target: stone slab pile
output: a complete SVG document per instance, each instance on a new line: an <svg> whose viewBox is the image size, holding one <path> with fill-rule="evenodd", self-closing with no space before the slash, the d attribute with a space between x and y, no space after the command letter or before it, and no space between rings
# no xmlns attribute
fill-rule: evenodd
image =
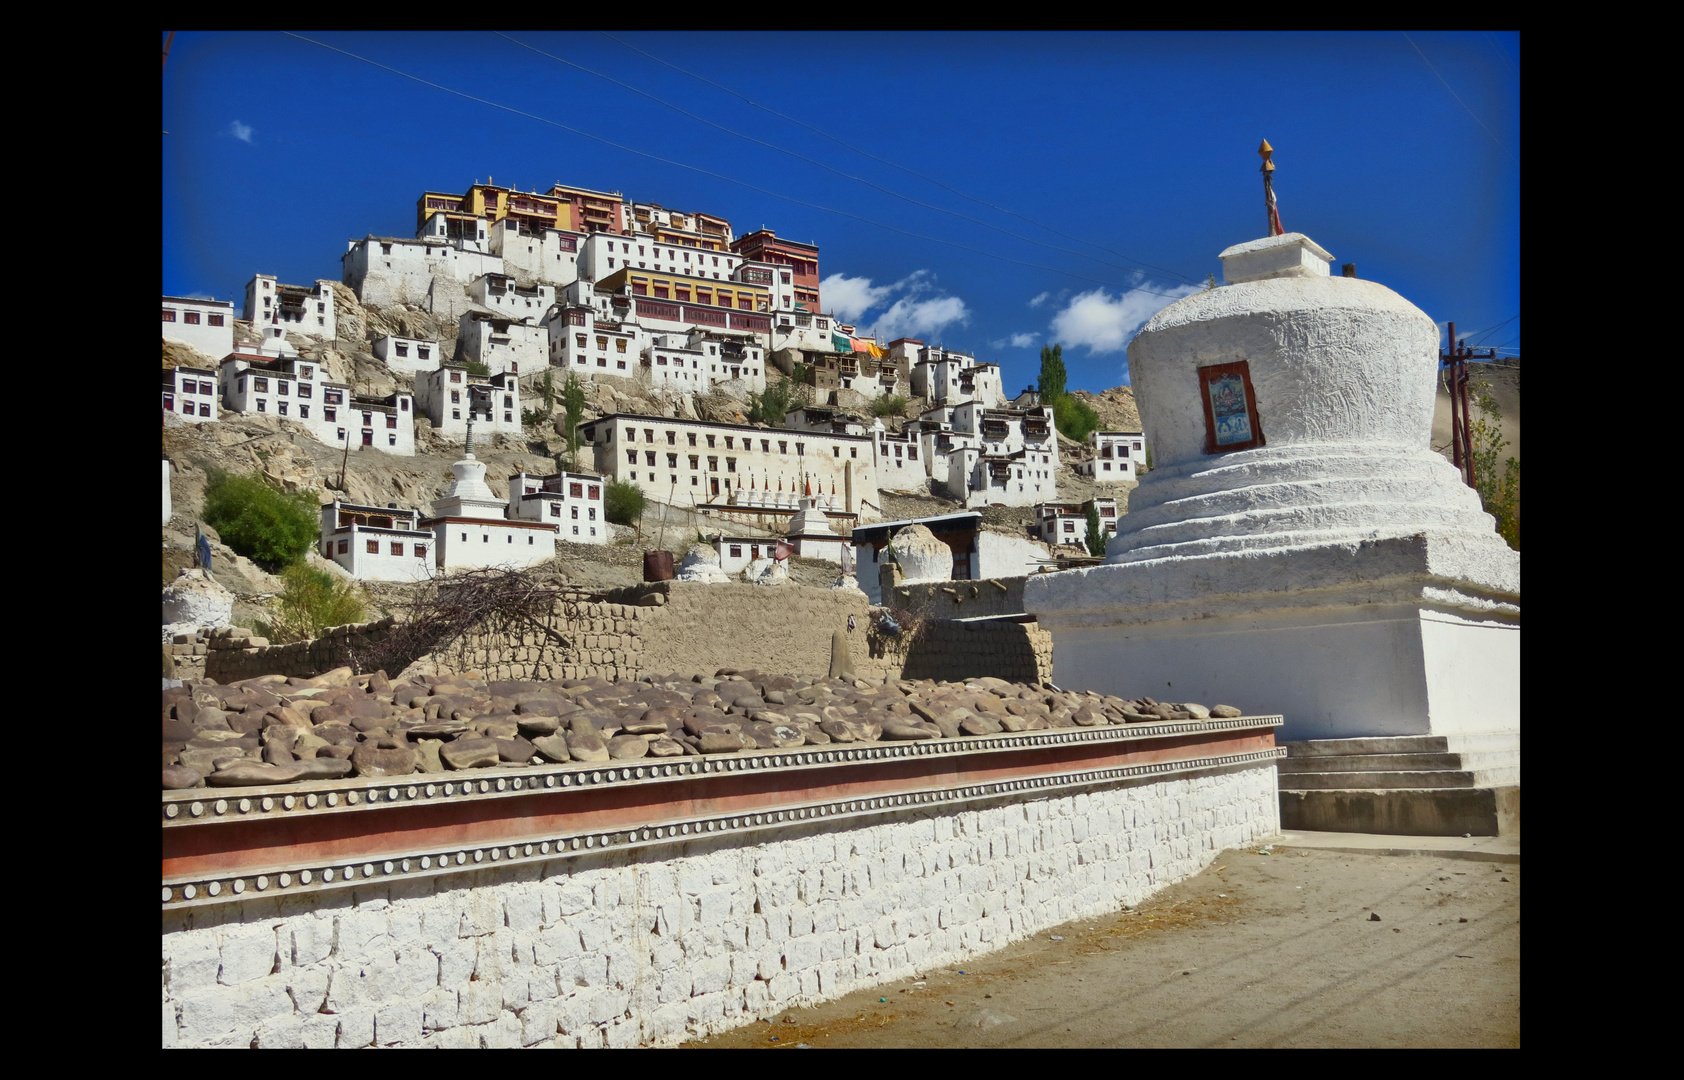
<svg viewBox="0 0 1684 1080"><path fill-rule="evenodd" d="M266 786L350 776L382 777L476 769L514 769L572 763L737 753L835 743L964 738L1053 729L1240 716L1238 708L1118 697L987 677L958 682L800 678L721 667L711 675L652 675L635 682L598 677L547 682L488 680L478 672L421 674L393 681L383 672L362 676L343 667L312 678L267 675L222 685L208 680L162 690L163 788Z"/></svg>

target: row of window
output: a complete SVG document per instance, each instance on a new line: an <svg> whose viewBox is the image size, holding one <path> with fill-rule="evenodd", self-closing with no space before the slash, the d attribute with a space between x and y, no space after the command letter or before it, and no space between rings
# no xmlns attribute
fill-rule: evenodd
<svg viewBox="0 0 1684 1080"><path fill-rule="evenodd" d="M389 554L402 557L405 553L405 542L389 542ZM413 544L413 557L420 559L426 559L428 550L427 544ZM373 539L365 540L366 554L379 554L380 541ZM349 539L338 539L337 544L337 554L349 554Z"/></svg>
<svg viewBox="0 0 1684 1080"><path fill-rule="evenodd" d="M549 506L549 516L559 518L560 516L560 504L552 502ZM595 521L597 518L597 510L593 507L588 508L588 520ZM571 510L571 516L572 520L579 520L578 506L574 506L570 508Z"/></svg>
<svg viewBox="0 0 1684 1080"><path fill-rule="evenodd" d="M215 388L213 383L206 381L200 381L192 379L180 380L180 392L184 394L197 394L209 396L215 394Z"/></svg>
<svg viewBox="0 0 1684 1080"><path fill-rule="evenodd" d="M181 313L181 321L187 325L201 325L201 313L189 310ZM215 327L221 327L225 325L225 316L221 314L209 314L206 318L206 324ZM177 323L177 313L175 309L163 308L162 313L162 323Z"/></svg>
<svg viewBox="0 0 1684 1080"><path fill-rule="evenodd" d="M682 254L682 261L690 262L690 252L680 252L675 249L669 249L666 257L670 259L678 259ZM630 255L631 243L624 241L620 241L622 253ZM645 245L639 244L637 253L641 257L646 254ZM712 256L712 266L719 266L719 256ZM613 252L615 241L609 240L607 244L607 249ZM734 264L728 255L726 265L728 271ZM657 258L661 257L660 251L657 246L652 257ZM701 263L705 257L698 255L697 262ZM690 246L690 242L686 241L686 246ZM610 259L610 266L614 265Z"/></svg>
<svg viewBox="0 0 1684 1080"><path fill-rule="evenodd" d="M184 400L179 403L179 410L177 408L173 394L165 393L163 397L163 410L168 411L179 411L180 415L192 416L196 415L207 418L212 417L212 406L208 404L197 404Z"/></svg>

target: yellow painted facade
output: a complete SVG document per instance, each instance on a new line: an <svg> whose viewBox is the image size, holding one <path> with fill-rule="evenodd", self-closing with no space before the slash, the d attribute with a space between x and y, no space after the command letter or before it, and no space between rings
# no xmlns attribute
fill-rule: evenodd
<svg viewBox="0 0 1684 1080"><path fill-rule="evenodd" d="M546 227L577 232L602 231L621 233L620 207L623 200L619 195L557 185L542 195L485 184L475 184L463 194L424 192L417 204L417 232L432 214L443 212L455 217L482 217L494 223L512 215L524 219L536 227Z"/></svg>
<svg viewBox="0 0 1684 1080"><path fill-rule="evenodd" d="M742 311L770 312L772 298L771 291L764 287L732 281L675 274L665 274L622 268L597 283L597 288L617 293L629 285L633 295L679 302L706 304ZM740 301L749 299L750 306L745 308Z"/></svg>

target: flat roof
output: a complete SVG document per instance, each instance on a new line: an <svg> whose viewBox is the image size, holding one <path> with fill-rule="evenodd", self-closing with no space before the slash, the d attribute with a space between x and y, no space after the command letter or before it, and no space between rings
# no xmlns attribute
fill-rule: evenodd
<svg viewBox="0 0 1684 1080"><path fill-rule="evenodd" d="M220 306L229 308L233 306L231 301L221 301L179 297L164 295L161 300L168 302Z"/></svg>
<svg viewBox="0 0 1684 1080"><path fill-rule="evenodd" d="M959 524L962 519L975 519L979 525L982 515L980 511L965 511L951 514L879 523L873 525L856 527L852 533L857 538L860 534L893 529L919 523L928 527L933 523L942 523L950 525Z"/></svg>
<svg viewBox="0 0 1684 1080"><path fill-rule="evenodd" d="M803 431L785 428L759 427L718 422L636 414L611 413L580 424L584 428L591 428L601 423L622 420L631 420L716 428L726 430L748 432L758 432L763 434L778 433L788 436L829 438L867 442L871 441L871 436L857 436L828 432Z"/></svg>

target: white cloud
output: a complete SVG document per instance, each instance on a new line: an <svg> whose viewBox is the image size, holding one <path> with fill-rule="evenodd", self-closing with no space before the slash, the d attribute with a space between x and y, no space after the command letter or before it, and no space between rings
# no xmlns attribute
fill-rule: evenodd
<svg viewBox="0 0 1684 1080"><path fill-rule="evenodd" d="M842 321L858 324L861 336L878 335L890 340L904 336L933 336L949 325L967 325L972 313L961 298L950 296L930 296L936 290L928 270L920 269L891 284L876 286L869 278L833 275L822 280L820 286L826 306ZM873 310L879 313L868 319Z"/></svg>
<svg viewBox="0 0 1684 1080"><path fill-rule="evenodd" d="M1050 292L1043 292L1027 302L1029 307L1035 308L1040 306L1052 297Z"/></svg>
<svg viewBox="0 0 1684 1080"><path fill-rule="evenodd" d="M253 127L242 123L236 119L230 124L229 132L233 137L249 144L252 144Z"/></svg>
<svg viewBox="0 0 1684 1080"><path fill-rule="evenodd" d="M1034 345L1038 339L1038 335L1031 333L1011 334L1010 341L1011 346L1015 348L1026 348Z"/></svg>
<svg viewBox="0 0 1684 1080"><path fill-rule="evenodd" d="M927 337L936 336L946 327L953 324L968 325L970 312L962 299L953 296L919 300L906 296L896 301L886 312L876 318L869 331L890 340L906 336Z"/></svg>
<svg viewBox="0 0 1684 1080"><path fill-rule="evenodd" d="M896 289L896 285L873 286L870 279L835 274L823 279L820 284L820 290L828 307L835 316L845 322L855 322L869 310L885 301Z"/></svg>
<svg viewBox="0 0 1684 1080"><path fill-rule="evenodd" d="M1138 329L1158 311L1180 297L1199 291L1202 286L1186 285L1167 289L1167 295L1134 288L1113 299L1103 287L1074 296L1065 308L1055 315L1050 325L1055 338L1069 347L1086 346L1096 355L1121 351Z"/></svg>

